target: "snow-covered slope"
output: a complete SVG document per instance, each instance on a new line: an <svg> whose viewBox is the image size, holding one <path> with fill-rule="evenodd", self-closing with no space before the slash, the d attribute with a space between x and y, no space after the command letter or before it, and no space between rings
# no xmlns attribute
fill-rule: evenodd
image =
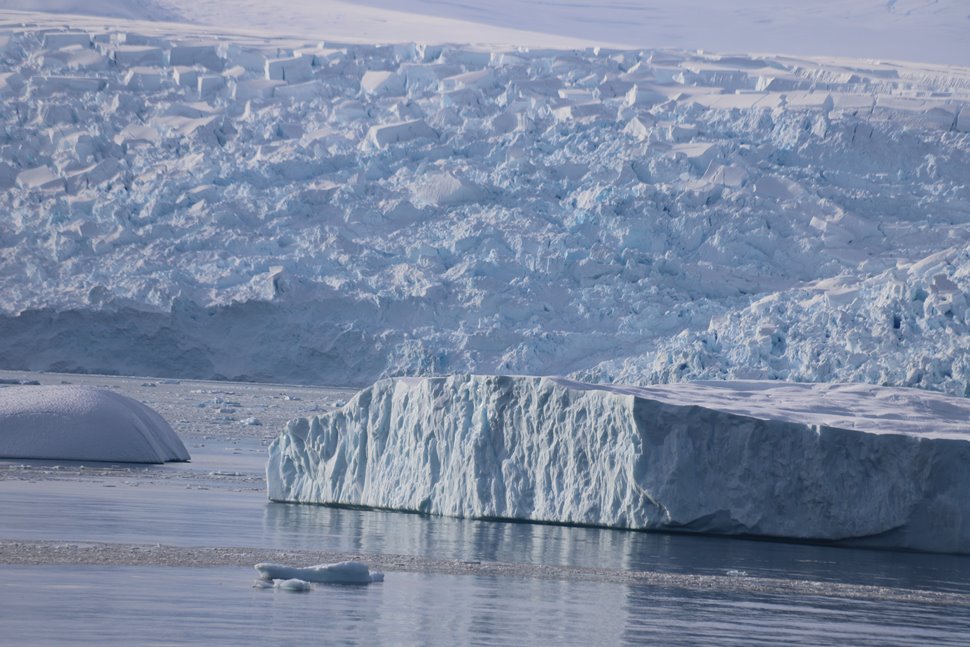
<svg viewBox="0 0 970 647"><path fill-rule="evenodd" d="M908 389L753 382L680 384L646 388L598 386L550 378L459 376L444 378L386 380L364 390L340 410L316 418L294 420L270 447L267 475L269 498L280 501L361 505L465 517L506 518L636 528L837 541L945 552L970 553L970 505L965 494L970 484L970 401Z"/></svg>
<svg viewBox="0 0 970 647"><path fill-rule="evenodd" d="M424 0L370 0L350 2L339 0L289 0L275 3L264 0L237 0L229 4L221 0L159 0L191 21L217 27L255 29L320 38L378 43L410 41L482 43L570 47L577 41L599 46L701 49L709 51L844 56L966 65L970 55L970 13L965 0L736 0L727 3L704 0L601 0L580 3L573 0L492 0L487 2Z"/></svg>
<svg viewBox="0 0 970 647"><path fill-rule="evenodd" d="M361 384L385 375L455 371L565 373L638 381L741 374L783 378L879 381L963 393L968 382L965 299L970 235L970 69L905 64L637 50L487 50L463 46L359 45L247 36L176 35L170 25L142 33L90 18L79 31L14 19L0 23L0 211L0 367Z"/></svg>
<svg viewBox="0 0 970 647"><path fill-rule="evenodd" d="M177 435L163 418L151 408L135 400L108 390L74 386L13 386L0 389L0 458L44 459L152 463L189 460L189 454Z"/></svg>
<svg viewBox="0 0 970 647"><path fill-rule="evenodd" d="M1 9L25 12L37 12L61 14L84 15L152 21L173 21L183 18L164 0L3 0Z"/></svg>

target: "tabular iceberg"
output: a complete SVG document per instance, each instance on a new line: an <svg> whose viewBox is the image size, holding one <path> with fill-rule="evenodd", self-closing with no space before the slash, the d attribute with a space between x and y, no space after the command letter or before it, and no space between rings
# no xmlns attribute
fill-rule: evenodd
<svg viewBox="0 0 970 647"><path fill-rule="evenodd" d="M558 378L453 375L440 378L382 380L361 392L343 408L322 416L292 420L270 447L266 476L271 501L358 505L473 518L502 518L614 527L831 541L942 552L970 553L970 441L970 401L916 390L855 385L798 384L775 382L709 382L634 388L585 384Z"/></svg>

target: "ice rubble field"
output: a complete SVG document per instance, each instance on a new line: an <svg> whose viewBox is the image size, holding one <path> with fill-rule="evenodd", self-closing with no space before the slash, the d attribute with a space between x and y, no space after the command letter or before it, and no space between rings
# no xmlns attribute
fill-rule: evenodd
<svg viewBox="0 0 970 647"><path fill-rule="evenodd" d="M967 504L970 401L918 390L856 385L812 385L771 382L712 382L636 388L585 384L562 379L455 375L445 378L405 378L381 381L357 395L344 408L319 416L294 420L270 447L266 481L270 500L367 506L471 518L506 518L613 527L847 542L864 545L966 554L970 545L970 508Z"/></svg>
<svg viewBox="0 0 970 647"><path fill-rule="evenodd" d="M77 460L82 461L114 461L134 463L162 463L170 461L189 461L190 455L171 426L156 411L136 400L109 390L81 386L61 386L19 385L0 388L0 458Z"/></svg>
<svg viewBox="0 0 970 647"><path fill-rule="evenodd" d="M553 50L410 45L379 46L234 35L202 37L196 28L124 30L106 19L70 19L81 29L7 13L0 20L0 263L0 367L357 385L387 375L461 371L576 375L588 380L642 383L714 378L850 381L914 386L963 395L970 380L966 294L970 291L970 109L970 69L873 61L718 55L660 50Z"/></svg>

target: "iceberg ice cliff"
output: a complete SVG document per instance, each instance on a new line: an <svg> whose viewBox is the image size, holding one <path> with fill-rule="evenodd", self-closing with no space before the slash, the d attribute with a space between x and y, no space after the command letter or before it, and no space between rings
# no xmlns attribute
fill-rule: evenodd
<svg viewBox="0 0 970 647"><path fill-rule="evenodd" d="M472 518L501 518L604 526L841 542L942 552L970 553L970 470L970 401L917 390L868 386L766 382L704 382L642 387L592 385L556 378L453 375L439 378L382 380L361 392L340 411L292 421L270 447L267 474L269 498L274 501L358 505Z"/></svg>

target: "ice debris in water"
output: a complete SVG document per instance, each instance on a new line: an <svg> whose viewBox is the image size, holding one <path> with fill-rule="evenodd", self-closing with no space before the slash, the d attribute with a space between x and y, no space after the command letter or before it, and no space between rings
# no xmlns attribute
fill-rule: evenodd
<svg viewBox="0 0 970 647"><path fill-rule="evenodd" d="M302 568L270 563L261 563L254 566L263 581L270 581L281 580L288 581L301 580L305 582L336 584L368 584L374 582L382 582L384 578L383 573L369 571L368 565L358 561L347 561L331 564L324 564Z"/></svg>
<svg viewBox="0 0 970 647"><path fill-rule="evenodd" d="M832 541L943 552L970 553L970 470L970 400L912 389L850 385L767 382L709 382L640 387L594 385L554 378L455 375L445 378L383 380L358 394L342 410L292 421L270 447L267 476L269 498L275 501L346 504L473 518L503 518L616 527Z"/></svg>

